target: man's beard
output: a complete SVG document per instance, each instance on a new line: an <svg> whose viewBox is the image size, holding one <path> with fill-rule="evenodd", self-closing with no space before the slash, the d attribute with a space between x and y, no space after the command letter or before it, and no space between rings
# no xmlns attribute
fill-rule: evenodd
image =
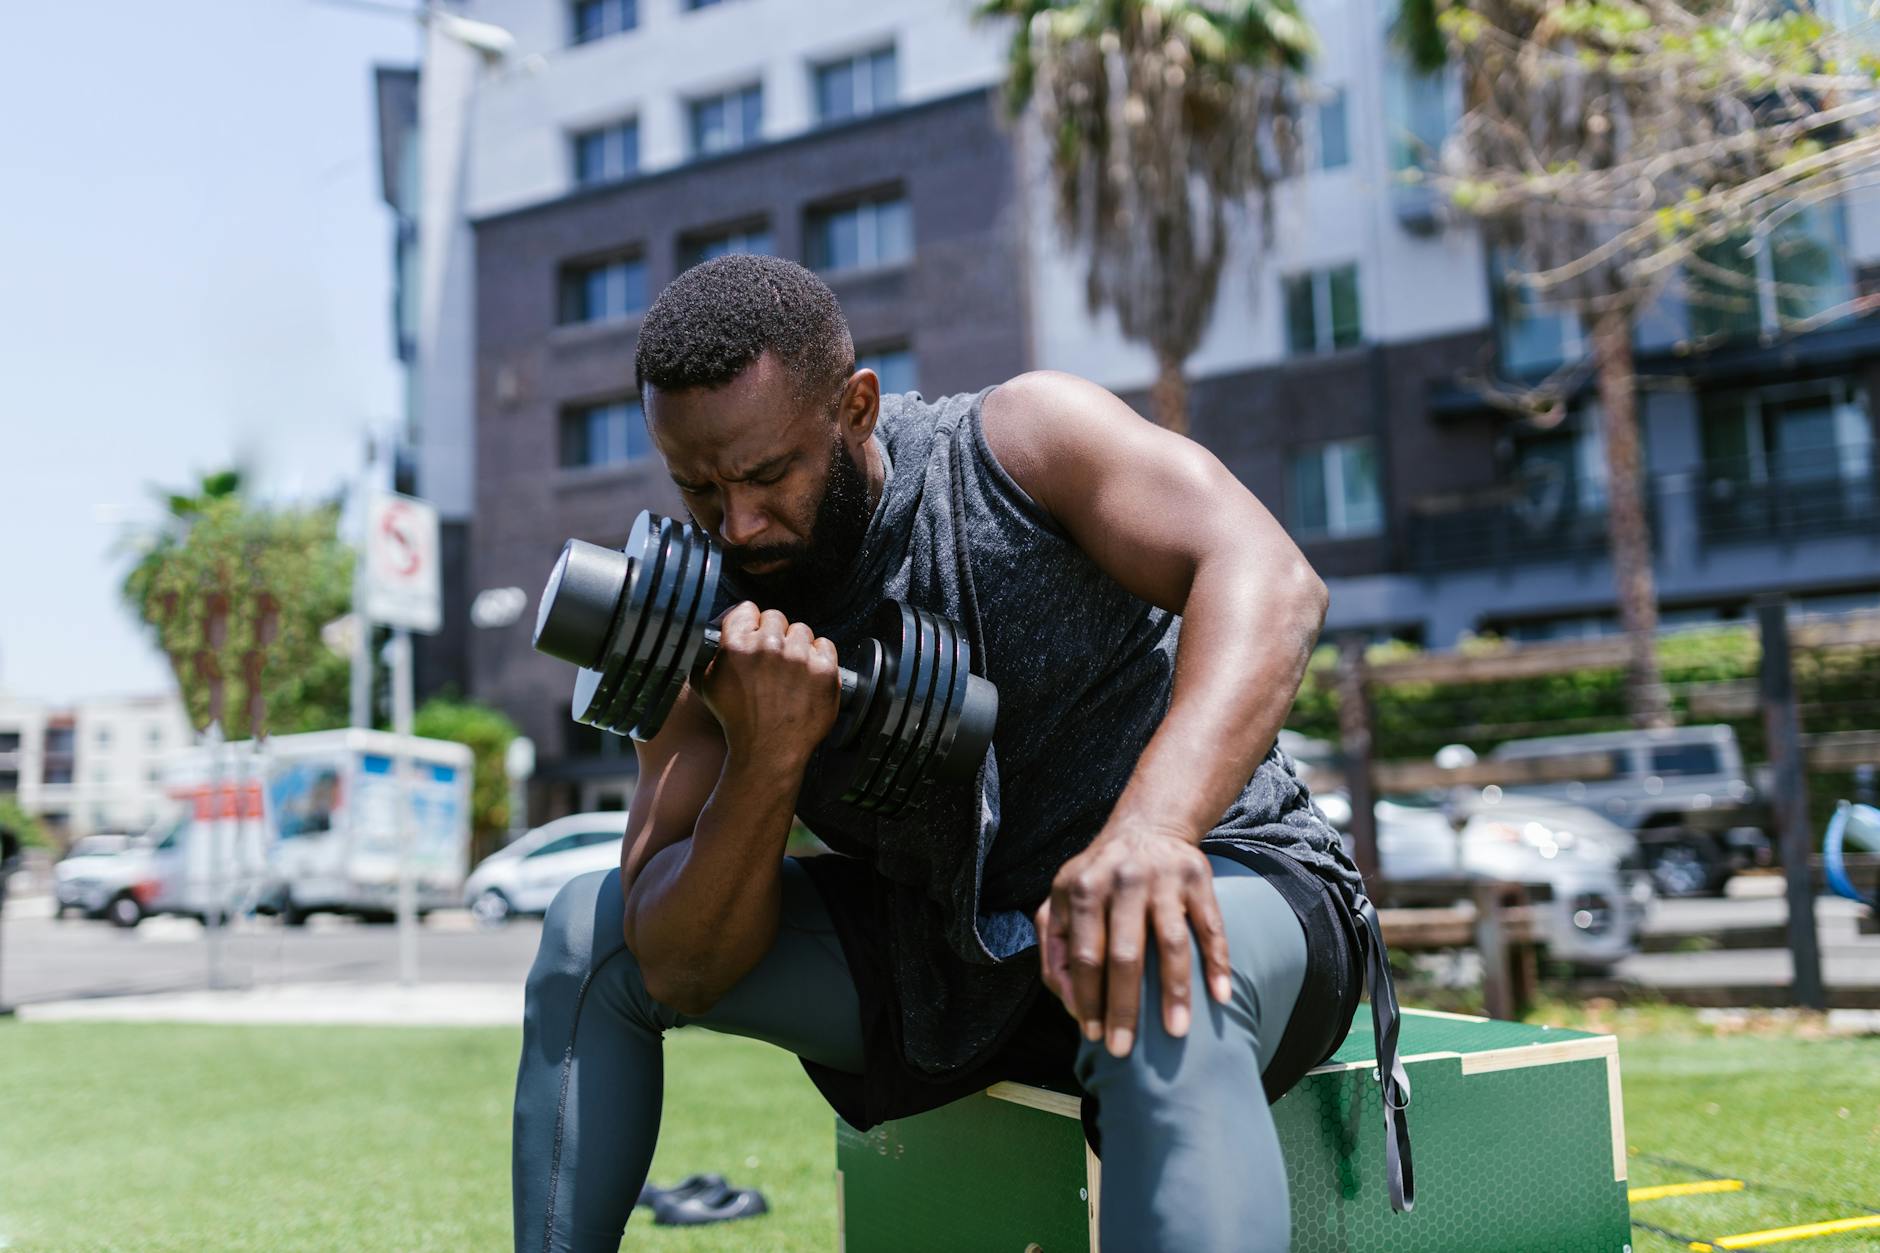
<svg viewBox="0 0 1880 1253"><path fill-rule="evenodd" d="M810 620L835 604L865 538L872 515L866 476L839 436L833 439L825 490L807 542L761 548L723 548L726 580L734 590L764 609L776 609L793 622ZM750 573L749 565L762 565L780 558L788 564L764 573Z"/></svg>

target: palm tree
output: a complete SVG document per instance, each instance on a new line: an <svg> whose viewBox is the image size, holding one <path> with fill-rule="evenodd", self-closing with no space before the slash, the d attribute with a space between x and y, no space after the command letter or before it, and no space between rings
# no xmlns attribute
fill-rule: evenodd
<svg viewBox="0 0 1880 1253"><path fill-rule="evenodd" d="M1519 258L1528 282L1546 301L1574 310L1590 328L1592 360L1603 419L1609 539L1621 624L1630 642L1627 689L1631 717L1640 727L1668 726L1672 718L1654 647L1658 620L1650 522L1646 510L1633 345L1635 322L1675 271L1675 259L1718 235L1684 215L1712 189L1744 185L1769 169L1770 144L1758 142L1757 129L1770 123L1753 90L1691 52L1704 5L1664 0L1585 4L1572 0L1403 0L1395 35L1418 67L1429 72L1454 62L1463 77L1463 115L1444 143L1439 181L1447 184L1455 203L1481 223L1487 243Z"/></svg>
<svg viewBox="0 0 1880 1253"><path fill-rule="evenodd" d="M1300 75L1316 43L1294 0L981 0L979 16L1015 20L1008 61L1007 104L1014 117L1035 102L1048 151L1055 213L1064 240L1084 251L1086 300L1091 312L1113 309L1125 336L1153 348L1158 365L1149 408L1158 424L1185 433L1188 424L1185 364L1210 322L1234 224L1252 202L1269 228L1271 187L1294 165Z"/></svg>

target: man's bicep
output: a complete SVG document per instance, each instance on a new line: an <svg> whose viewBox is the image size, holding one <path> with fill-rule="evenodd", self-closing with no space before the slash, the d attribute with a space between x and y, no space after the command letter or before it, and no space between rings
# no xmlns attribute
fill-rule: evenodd
<svg viewBox="0 0 1880 1253"><path fill-rule="evenodd" d="M984 427L988 445L1014 479L1104 571L1139 598L1180 613L1201 559L1227 551L1255 561L1298 559L1298 549L1263 504L1205 447L1147 421L1105 388L1070 375L1037 372L1006 383L987 399Z"/></svg>
<svg viewBox="0 0 1880 1253"><path fill-rule="evenodd" d="M634 744L640 774L629 810L622 854L622 889L628 892L647 863L663 849L691 837L701 813L719 779L726 751L720 726L689 686L685 687L657 735L647 742Z"/></svg>

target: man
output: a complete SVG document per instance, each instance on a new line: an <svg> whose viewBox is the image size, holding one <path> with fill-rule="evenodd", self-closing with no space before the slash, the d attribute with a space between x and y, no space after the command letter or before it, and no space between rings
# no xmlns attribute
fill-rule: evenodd
<svg viewBox="0 0 1880 1253"><path fill-rule="evenodd" d="M1082 1084L1088 1133L1102 1157L1102 1243L1127 1250L1284 1249L1289 1233L1284 1169L1268 1104L1342 1040L1358 996L1358 874L1275 743L1324 617L1326 589L1266 509L1202 447L1147 423L1105 389L1063 374L1038 373L940 402L880 394L874 372L854 369L853 345L834 296L811 272L775 257L731 256L686 271L644 316L635 366L650 436L694 520L722 547L732 606L714 664L639 753L620 871L577 878L553 902L530 981L515 1113L515 1217L518 1248L615 1249L647 1171L660 1121L662 1031L689 1024L766 1040L793 1051L840 1114L859 1128L936 1106L1006 1078ZM817 748L837 718L836 643L858 634L884 597L900 598L958 621L1001 701L995 740L975 781L935 791L920 811L886 820L843 805ZM794 814L839 855L785 858Z"/></svg>

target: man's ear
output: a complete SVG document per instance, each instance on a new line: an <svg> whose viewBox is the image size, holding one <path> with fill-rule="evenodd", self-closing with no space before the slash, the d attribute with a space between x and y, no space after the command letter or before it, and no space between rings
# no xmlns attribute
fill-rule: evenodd
<svg viewBox="0 0 1880 1253"><path fill-rule="evenodd" d="M838 401L836 417L846 443L855 451L865 444L875 429L879 418L880 391L878 377L871 369L860 369L851 374Z"/></svg>

